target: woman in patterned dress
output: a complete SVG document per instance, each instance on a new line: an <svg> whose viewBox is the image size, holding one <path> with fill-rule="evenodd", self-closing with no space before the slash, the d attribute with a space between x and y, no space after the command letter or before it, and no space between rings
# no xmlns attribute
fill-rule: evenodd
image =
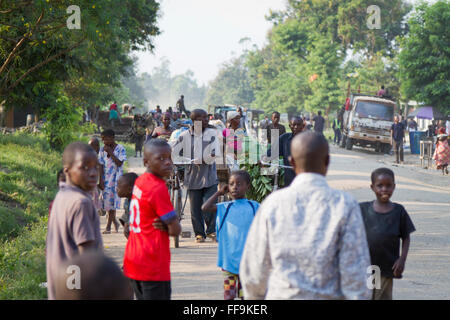
<svg viewBox="0 0 450 320"><path fill-rule="evenodd" d="M127 160L126 151L123 145L115 143L115 134L113 130L108 129L101 133L101 138L104 144L104 146L100 148L99 155L99 164L101 165L100 176L100 187L102 190L103 199L102 200L102 209L108 212L108 219L106 228L103 233L107 234L111 233L111 225L113 222L117 233L120 225L116 219L116 209L120 208L121 199L118 197L117 190L117 184L120 177L123 173L123 163Z"/></svg>
<svg viewBox="0 0 450 320"><path fill-rule="evenodd" d="M436 166L438 170L442 170L443 174L448 174L448 166L450 162L450 147L448 141L448 137L445 132L445 128L441 128L437 137L436 147L435 151L433 155L433 158L436 162Z"/></svg>

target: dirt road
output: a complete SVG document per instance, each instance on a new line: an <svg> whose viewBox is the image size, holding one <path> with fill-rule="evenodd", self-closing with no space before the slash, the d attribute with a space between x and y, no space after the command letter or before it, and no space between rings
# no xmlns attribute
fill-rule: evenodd
<svg viewBox="0 0 450 320"><path fill-rule="evenodd" d="M394 281L394 299L450 299L450 275L448 271L450 267L450 176L443 176L438 171L421 169L417 165L419 156L407 154L404 165L393 165L394 156L378 155L371 151L359 148L349 151L331 145L331 163L327 177L328 183L334 188L348 191L359 201L373 200L374 196L370 188L370 172L379 167L389 167L395 172L397 186L392 200L401 203L409 213L417 229L411 236L411 244L403 279ZM221 271L216 265L216 244L208 241L201 244L195 244L193 236L189 239L180 239L180 248L171 248L172 258L171 270L172 274L172 299L223 299ZM121 265L126 241L122 234L104 235L105 251ZM129 170L139 174L143 173L142 159L130 158L129 163ZM185 218L182 222L183 231L192 231L189 212L189 203L186 204ZM106 220L102 217L102 229Z"/></svg>

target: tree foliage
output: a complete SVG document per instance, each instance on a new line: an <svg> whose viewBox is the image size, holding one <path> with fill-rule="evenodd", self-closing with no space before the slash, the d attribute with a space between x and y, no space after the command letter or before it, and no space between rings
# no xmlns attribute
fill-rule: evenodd
<svg viewBox="0 0 450 320"><path fill-rule="evenodd" d="M131 71L131 76L125 77L123 80L124 87L129 90L129 97L131 101L135 101L135 104L149 105L152 107L159 105L165 109L170 106L174 107L181 95L185 95L185 104L187 108L198 107L202 106L204 102L207 87L198 85L193 72L189 70L182 74L172 75L170 68L170 63L167 58L162 58L160 65L154 68L151 73L144 73L138 76L135 71Z"/></svg>
<svg viewBox="0 0 450 320"><path fill-rule="evenodd" d="M341 87L345 86L350 82L352 88L356 91L356 89L360 89L361 93L365 93L375 95L383 84L386 87L389 95L399 102L400 98L400 82L398 76L398 65L395 58L391 58L386 56L379 52L371 58L361 56L355 57L345 63L344 70L345 77L341 83Z"/></svg>
<svg viewBox="0 0 450 320"><path fill-rule="evenodd" d="M304 25L303 30L308 27L321 35L328 34L332 42L341 44L344 52L348 49L356 51L363 50L368 55L372 55L380 51L387 53L396 46L395 38L405 34L407 30L406 25L402 22L404 17L411 9L411 5L407 2L402 0L289 0L289 8L284 14L284 19L294 19ZM369 17L367 8L372 5L377 5L380 9L381 23L380 29L371 29L367 27L367 21Z"/></svg>
<svg viewBox="0 0 450 320"><path fill-rule="evenodd" d="M289 0L286 10L270 13L267 18L274 24L269 33L267 45L260 49L256 48L245 55L245 65L249 68L247 73L254 97L251 107L269 111L276 110L289 113L324 111L325 115L339 108L344 102L347 91L347 84L350 79L353 88L360 87L375 93L380 84L392 85L391 92L398 93L398 82L394 79L397 68L393 59L398 50L397 37L403 36L409 30L403 20L412 7L404 0L385 1L381 0ZM367 8L371 5L378 5L381 10L381 29L370 29L367 25L368 15ZM213 83L217 89L214 93L217 100L232 94L221 72ZM228 73L238 74L235 66L230 64L227 68ZM360 76L355 79L347 77L347 73L356 73ZM355 63L348 64L349 59Z"/></svg>
<svg viewBox="0 0 450 320"><path fill-rule="evenodd" d="M17 1L0 1L0 101L6 100L7 105L21 106L33 104L37 95L41 103L33 105L37 111L56 103L55 97L47 95L41 91L41 87L56 86L63 82L69 98L85 108L90 105L106 100L103 95L105 86L119 86L121 76L132 63L128 55L131 50L146 49L153 50L153 39L159 32L156 22L159 5L155 0L99 0L94 2L86 0L71 1L59 0L27 0ZM72 4L79 6L81 14L81 29L69 29L66 22L70 15L66 10Z"/></svg>
<svg viewBox="0 0 450 320"><path fill-rule="evenodd" d="M409 35L402 40L400 52L398 58L400 68L401 90L403 94L407 97L432 106L437 107L445 113L450 115L450 28L450 1L439 1L432 5L420 4L415 11L409 21L410 29Z"/></svg>
<svg viewBox="0 0 450 320"><path fill-rule="evenodd" d="M47 120L44 126L43 131L52 148L59 151L63 151L64 147L69 143L75 140L81 133L93 133L93 127L89 124L82 124L83 110L79 107L75 107L70 104L69 98L64 95L60 95L56 100L56 101L52 108L47 108L44 113L44 116Z"/></svg>
<svg viewBox="0 0 450 320"><path fill-rule="evenodd" d="M247 66L245 64L246 55L244 54L236 58L230 59L232 60L223 64L217 76L209 85L209 89L206 98L206 104L211 105L221 105L225 104L244 105L249 105L254 99L253 89L251 89Z"/></svg>

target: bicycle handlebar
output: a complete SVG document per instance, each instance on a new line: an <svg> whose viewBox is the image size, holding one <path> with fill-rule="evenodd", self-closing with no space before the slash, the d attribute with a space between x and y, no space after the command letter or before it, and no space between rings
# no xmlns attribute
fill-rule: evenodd
<svg viewBox="0 0 450 320"><path fill-rule="evenodd" d="M274 166L282 168L294 169L293 168L292 166L281 165L276 163L269 163L261 161L261 164L270 166Z"/></svg>
<svg viewBox="0 0 450 320"><path fill-rule="evenodd" d="M174 165L186 165L191 164L196 160L194 159L193 159L182 157L177 158L186 162L178 162L177 160L176 164L174 161Z"/></svg>

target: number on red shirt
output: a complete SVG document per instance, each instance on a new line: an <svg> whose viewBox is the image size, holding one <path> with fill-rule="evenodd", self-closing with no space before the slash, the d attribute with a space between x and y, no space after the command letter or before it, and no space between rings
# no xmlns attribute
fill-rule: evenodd
<svg viewBox="0 0 450 320"><path fill-rule="evenodd" d="M140 212L139 201L136 199L132 199L130 203L130 225L134 233L140 233L141 231L139 224L140 224Z"/></svg>

